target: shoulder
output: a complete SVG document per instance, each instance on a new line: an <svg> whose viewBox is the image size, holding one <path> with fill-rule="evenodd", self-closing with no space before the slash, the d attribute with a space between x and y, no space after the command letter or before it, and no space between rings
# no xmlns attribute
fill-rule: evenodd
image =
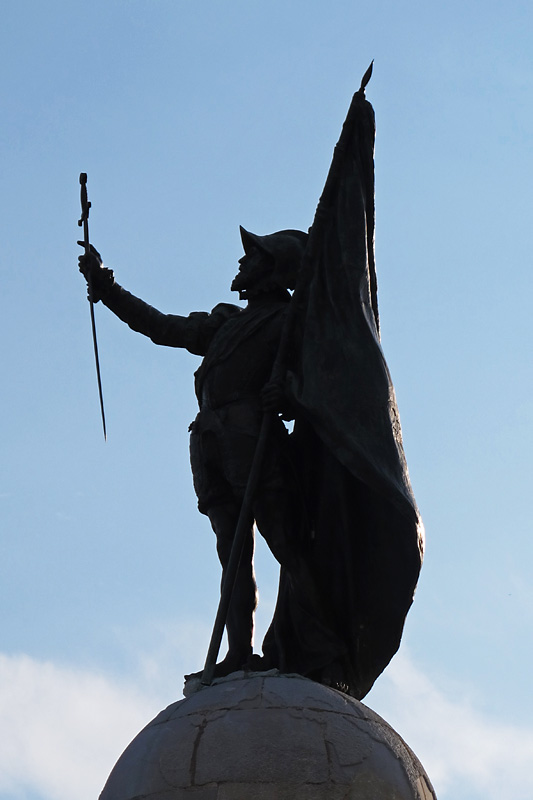
<svg viewBox="0 0 533 800"><path fill-rule="evenodd" d="M188 317L188 326L194 333L194 346L187 348L192 352L199 355L205 355L210 344L213 338L221 327L230 319L241 313L242 309L240 307L226 303L220 303L215 306L211 312L192 312Z"/></svg>
<svg viewBox="0 0 533 800"><path fill-rule="evenodd" d="M243 310L241 307L227 303L218 303L207 316L206 321L206 327L213 332L215 332L227 321L241 314Z"/></svg>
<svg viewBox="0 0 533 800"><path fill-rule="evenodd" d="M243 310L242 308L233 304L225 303L219 303L211 310L210 317L218 318L224 321L242 312Z"/></svg>
<svg viewBox="0 0 533 800"><path fill-rule="evenodd" d="M219 303L210 312L200 311L195 311L190 313L187 318L189 326L200 329L215 330L223 324L224 322L242 311L241 307L226 303Z"/></svg>

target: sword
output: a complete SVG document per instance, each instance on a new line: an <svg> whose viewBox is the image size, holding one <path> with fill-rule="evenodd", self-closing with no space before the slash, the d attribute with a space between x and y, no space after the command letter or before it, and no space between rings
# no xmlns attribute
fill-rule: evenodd
<svg viewBox="0 0 533 800"><path fill-rule="evenodd" d="M104 438L106 441L106 425L100 369L97 339L93 297L92 280L89 272L87 279L88 287L88 297L90 305L90 312L94 352L99 396ZM81 216L78 221L78 225L83 227L84 236L83 241L86 256L90 255L89 231L88 227L89 211L92 204L88 201L86 184L87 182L87 173L81 173L79 179L81 188L80 192L81 206Z"/></svg>

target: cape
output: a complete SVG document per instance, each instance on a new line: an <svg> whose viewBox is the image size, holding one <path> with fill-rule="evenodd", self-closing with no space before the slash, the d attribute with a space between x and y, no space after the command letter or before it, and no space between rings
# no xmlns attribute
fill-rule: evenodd
<svg viewBox="0 0 533 800"><path fill-rule="evenodd" d="M298 533L298 546L305 574L296 577L283 567L274 621L265 643L277 638L278 658L284 667L323 680L331 672L331 682L361 699L398 649L406 615L412 602L423 556L423 529L409 480L394 389L380 343L374 256L374 114L361 89L353 98L310 233L304 262L293 298L287 355L286 391L297 417L292 437L296 469L303 499L305 522Z"/></svg>

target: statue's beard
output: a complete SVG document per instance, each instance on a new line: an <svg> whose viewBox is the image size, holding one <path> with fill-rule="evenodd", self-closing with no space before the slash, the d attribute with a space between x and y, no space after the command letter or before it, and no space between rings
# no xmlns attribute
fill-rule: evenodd
<svg viewBox="0 0 533 800"><path fill-rule="evenodd" d="M261 290L253 287L243 287L234 286L234 283L232 283L231 288L232 291L237 291L239 294L239 300L247 300L261 293Z"/></svg>
<svg viewBox="0 0 533 800"><path fill-rule="evenodd" d="M231 286L231 291L238 291L240 299L245 299L261 291L260 287L263 276L257 276L255 279L253 276L245 275L242 273L238 273L233 280Z"/></svg>
<svg viewBox="0 0 533 800"><path fill-rule="evenodd" d="M230 289L232 291L241 291L241 289L239 286L239 278L241 277L239 273L234 277L234 278L231 284Z"/></svg>
<svg viewBox="0 0 533 800"><path fill-rule="evenodd" d="M239 298L242 300L248 300L263 294L275 291L282 292L282 289L275 279L272 270L259 269L251 271L237 273L231 284L231 290L239 292Z"/></svg>

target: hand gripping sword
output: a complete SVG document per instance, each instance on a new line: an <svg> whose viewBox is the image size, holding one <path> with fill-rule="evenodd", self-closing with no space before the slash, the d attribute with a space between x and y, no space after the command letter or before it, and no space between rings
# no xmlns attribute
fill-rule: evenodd
<svg viewBox="0 0 533 800"><path fill-rule="evenodd" d="M104 438L106 441L106 425L100 369L95 320L92 281L90 271L87 278L88 288L88 297L90 305L90 310L95 361L100 404ZM79 179L81 189L80 193L81 205L81 216L77 223L81 227L83 224L83 244L86 256L90 255L89 231L88 227L89 211L92 204L88 201L86 184L87 182L87 173L81 173Z"/></svg>

